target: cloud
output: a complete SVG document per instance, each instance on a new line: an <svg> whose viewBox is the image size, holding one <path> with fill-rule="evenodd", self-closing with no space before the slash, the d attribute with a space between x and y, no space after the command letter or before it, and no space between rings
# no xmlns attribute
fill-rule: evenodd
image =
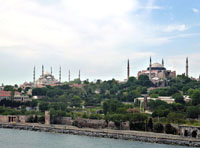
<svg viewBox="0 0 200 148"><path fill-rule="evenodd" d="M24 67L31 70L27 75L32 76L32 65L46 64L46 66L61 64L69 69L84 69L88 77L98 77L106 73L110 77L114 77L113 73L118 73L119 67L120 65L122 68L122 61L126 60L128 57L139 60L142 58L154 55L154 52L144 51L140 51L141 45L150 46L156 46L165 44L169 42L169 38L160 35L152 26L149 19L150 14L145 12L149 12L155 9L161 9L161 7L154 5L154 1L149 0L146 4L142 4L140 0L72 0L51 0L51 3L33 0L14 0L10 1L2 1L0 7L0 46L1 58L9 57L10 60L4 60L4 64L8 67L12 66L17 71L24 75L23 71ZM170 30L182 30L186 29L186 26L178 26L178 29L167 29ZM93 71L92 75L86 71ZM118 79L123 76L117 75ZM8 79L4 74L4 79ZM0 65L0 69L4 66ZM141 11L141 8L146 8ZM9 69L6 70L8 73Z"/></svg>
<svg viewBox="0 0 200 148"><path fill-rule="evenodd" d="M199 9L196 8L192 8L192 11L195 13L199 13Z"/></svg>
<svg viewBox="0 0 200 148"><path fill-rule="evenodd" d="M173 70L176 70L177 74L181 74L185 73L186 69L185 66L186 68L186 57L190 58L189 59L189 73L190 77L194 77L198 78L200 73L199 72L198 68L197 68L199 65L200 61L199 56L200 58L200 53L192 53L190 54L189 54L185 55L187 54L173 56L169 56L167 62L169 66L169 67L173 67Z"/></svg>
<svg viewBox="0 0 200 148"><path fill-rule="evenodd" d="M179 25L177 24L172 24L174 25L169 25L164 28L163 31L166 32L180 31L184 31L188 29L188 27L184 24Z"/></svg>

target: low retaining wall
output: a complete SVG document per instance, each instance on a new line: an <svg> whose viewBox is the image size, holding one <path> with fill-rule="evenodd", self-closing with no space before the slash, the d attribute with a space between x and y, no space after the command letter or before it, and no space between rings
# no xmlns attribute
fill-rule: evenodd
<svg viewBox="0 0 200 148"><path fill-rule="evenodd" d="M50 132L68 134L78 135L91 136L97 137L110 138L128 140L132 140L145 142L158 143L165 144L180 145L185 146L200 147L200 139L188 138L183 137L175 135L160 134L154 133L145 132L129 131L108 130L104 129L100 130L90 129L79 129L75 127L59 126L54 126L36 125L10 124L0 123L0 128L7 128L25 130L35 131L44 132Z"/></svg>

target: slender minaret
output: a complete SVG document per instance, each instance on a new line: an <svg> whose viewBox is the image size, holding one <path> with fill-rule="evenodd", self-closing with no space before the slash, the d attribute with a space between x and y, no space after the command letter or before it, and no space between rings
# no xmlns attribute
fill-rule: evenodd
<svg viewBox="0 0 200 148"><path fill-rule="evenodd" d="M61 84L61 67L60 65L59 76L59 81Z"/></svg>
<svg viewBox="0 0 200 148"><path fill-rule="evenodd" d="M79 81L80 79L80 69L79 71Z"/></svg>
<svg viewBox="0 0 200 148"><path fill-rule="evenodd" d="M188 61L188 56L186 59L186 77L188 77L189 76L188 71L189 66Z"/></svg>
<svg viewBox="0 0 200 148"><path fill-rule="evenodd" d="M149 71L149 78L151 81L151 74L152 62L151 58L150 56L150 60Z"/></svg>
<svg viewBox="0 0 200 148"><path fill-rule="evenodd" d="M52 74L52 65L51 67L51 76Z"/></svg>
<svg viewBox="0 0 200 148"><path fill-rule="evenodd" d="M129 60L128 58L127 67L127 81L129 79L130 75L130 69Z"/></svg>
<svg viewBox="0 0 200 148"><path fill-rule="evenodd" d="M69 69L68 76L68 80L70 83L70 71Z"/></svg>
<svg viewBox="0 0 200 148"><path fill-rule="evenodd" d="M33 83L35 83L35 67L34 65L33 76Z"/></svg>
<svg viewBox="0 0 200 148"><path fill-rule="evenodd" d="M164 59L162 59L162 65L164 68Z"/></svg>
<svg viewBox="0 0 200 148"><path fill-rule="evenodd" d="M44 66L42 64L42 76L44 76Z"/></svg>

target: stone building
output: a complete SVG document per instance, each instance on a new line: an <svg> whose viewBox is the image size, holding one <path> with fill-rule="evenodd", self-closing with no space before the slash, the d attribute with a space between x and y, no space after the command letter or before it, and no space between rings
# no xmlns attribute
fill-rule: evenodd
<svg viewBox="0 0 200 148"><path fill-rule="evenodd" d="M180 135L186 137L196 138L200 138L200 126L193 126L183 125L179 125L179 127Z"/></svg>
<svg viewBox="0 0 200 148"><path fill-rule="evenodd" d="M29 101L29 97L25 95L20 95L22 94L16 91L14 93L14 101L24 102ZM11 100L11 91L0 91L0 100L6 99L7 100Z"/></svg>
<svg viewBox="0 0 200 148"><path fill-rule="evenodd" d="M26 123L28 120L29 116L19 115L0 115L0 123Z"/></svg>
<svg viewBox="0 0 200 148"><path fill-rule="evenodd" d="M35 77L36 79L35 74L35 68L34 66L33 77L33 87L43 87L48 85L53 86L59 85L61 82L61 68L60 66L59 75L59 81L53 76L52 71L52 67L51 69L51 73L47 72L44 73L44 67L42 64L42 73L38 79L36 81Z"/></svg>
<svg viewBox="0 0 200 148"><path fill-rule="evenodd" d="M150 63L146 70L143 70L138 72L138 78L141 75L145 75L149 76L149 78L153 83L156 86L167 86L168 84L168 79L173 78L177 77L176 76L176 71L168 70L165 68L164 64L164 60L162 60L162 64L158 63L157 62L152 64L152 61L150 57Z"/></svg>

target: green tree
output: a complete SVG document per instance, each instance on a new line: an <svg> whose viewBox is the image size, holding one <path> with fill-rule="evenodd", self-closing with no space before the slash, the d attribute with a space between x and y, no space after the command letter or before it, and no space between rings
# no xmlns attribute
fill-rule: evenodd
<svg viewBox="0 0 200 148"><path fill-rule="evenodd" d="M43 112L49 109L49 105L48 107L49 103L47 102L41 102L39 105L39 109Z"/></svg>
<svg viewBox="0 0 200 148"><path fill-rule="evenodd" d="M11 94L11 101L14 101L15 92L16 91L12 90L10 96Z"/></svg>
<svg viewBox="0 0 200 148"><path fill-rule="evenodd" d="M170 134L176 134L177 132L176 128L175 128L170 124L166 124L165 127L165 133Z"/></svg>
<svg viewBox="0 0 200 148"><path fill-rule="evenodd" d="M198 89L194 90L194 91L191 97L192 97L192 103L193 105L197 105L200 104L200 90L196 90Z"/></svg>
<svg viewBox="0 0 200 148"><path fill-rule="evenodd" d="M104 102L103 105L103 113L106 115L107 114L109 110L109 106L108 102Z"/></svg>
<svg viewBox="0 0 200 148"><path fill-rule="evenodd" d="M180 93L177 93L172 96L175 100L176 103L179 103L184 104L185 103L184 98Z"/></svg>
<svg viewBox="0 0 200 148"><path fill-rule="evenodd" d="M74 96L71 101L71 106L80 107L81 103L81 98L78 96Z"/></svg>
<svg viewBox="0 0 200 148"><path fill-rule="evenodd" d="M158 123L154 124L154 132L158 133L162 133L164 129L163 125L161 123Z"/></svg>
<svg viewBox="0 0 200 148"><path fill-rule="evenodd" d="M192 119L198 118L198 117L200 114L200 106L191 106L187 107L186 114L187 112L187 115L188 118L194 118Z"/></svg>
<svg viewBox="0 0 200 148"><path fill-rule="evenodd" d="M4 91L13 91L14 89L14 87L10 85L6 85L4 88Z"/></svg>

